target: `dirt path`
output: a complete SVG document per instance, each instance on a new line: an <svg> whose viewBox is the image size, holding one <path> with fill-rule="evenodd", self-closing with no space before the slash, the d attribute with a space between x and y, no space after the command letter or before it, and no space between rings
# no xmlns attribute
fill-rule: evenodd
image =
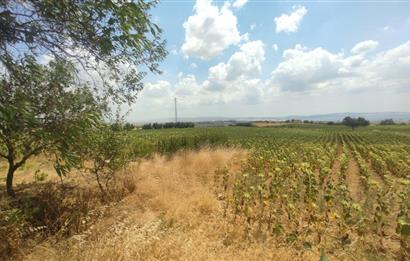
<svg viewBox="0 0 410 261"><path fill-rule="evenodd" d="M360 171L356 161L355 161L349 150L348 156L349 158L347 173L346 177L349 191L352 198L355 202L359 202L362 200L363 196L361 192L362 190L361 188Z"/></svg>
<svg viewBox="0 0 410 261"><path fill-rule="evenodd" d="M338 177L340 170L340 162L339 158L343 151L343 145L339 144L338 147L337 151L337 155L332 167L332 169L331 178L333 183L336 183L338 179Z"/></svg>

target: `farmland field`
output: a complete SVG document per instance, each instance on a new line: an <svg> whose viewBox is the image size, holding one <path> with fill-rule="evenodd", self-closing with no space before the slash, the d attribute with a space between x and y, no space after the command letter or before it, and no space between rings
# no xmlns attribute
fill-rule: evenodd
<svg viewBox="0 0 410 261"><path fill-rule="evenodd" d="M409 256L410 179L410 128L406 126L373 126L352 131L348 127L319 125L291 125L283 127L265 128L243 127L234 127L199 129L138 131L134 134L146 141L162 139L163 144L157 143L156 148L164 150L164 144L172 143L174 147L189 147L189 141L198 137L214 137L214 142L249 149L248 159L242 163L240 170L234 173L228 171L228 167L217 170L215 180L216 193L223 203L224 215L229 224L227 229L233 232L240 230L244 237L251 241L262 241L269 237L273 238L281 244L289 244L298 249L315 249L332 254L349 256L359 249L369 253L382 253L388 257Z"/></svg>
<svg viewBox="0 0 410 261"><path fill-rule="evenodd" d="M67 255L77 260L110 259L162 260L166 259L201 260L302 260L344 260L409 260L410 184L410 125L372 126L352 130L348 127L313 124L291 124L272 127L228 127L123 131L118 133L129 138L126 147L134 160L127 168L114 176L117 183L110 189L115 197L109 206L102 206L94 177L73 171L64 180L65 186L60 188L60 180L43 156L29 162L16 176L16 187L23 202L28 202L14 209L13 201L3 201L6 216L17 216L26 222L7 218L11 235L7 242L22 259L35 260L66 260ZM49 208L54 209L55 205L63 205L54 215L39 219L34 218ZM36 177L38 168L46 173L43 180ZM44 207L32 211L30 207L34 203ZM25 231L20 238L18 225Z"/></svg>
<svg viewBox="0 0 410 261"><path fill-rule="evenodd" d="M0 0L0 260L119 260L272 261L410 261L410 0L326 0L322 1L242 0L69 0Z"/></svg>

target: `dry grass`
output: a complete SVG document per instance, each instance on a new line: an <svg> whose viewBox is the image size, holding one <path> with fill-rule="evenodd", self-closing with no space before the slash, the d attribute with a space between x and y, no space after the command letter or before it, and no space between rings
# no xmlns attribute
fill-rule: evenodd
<svg viewBox="0 0 410 261"><path fill-rule="evenodd" d="M241 232L229 227L222 215L222 205L215 194L214 173L217 168L228 165L231 172L237 171L241 163L246 157L246 152L241 150L227 149L221 149L213 150L205 149L198 152L184 151L170 158L159 156L133 163L123 178L124 186L133 192L118 204L108 208L106 215L83 233L71 237L56 243L52 240L48 240L26 251L23 259L32 260L318 260L318 254L311 252L298 253L290 247L279 246L273 241L256 242L252 243L244 239Z"/></svg>
<svg viewBox="0 0 410 261"><path fill-rule="evenodd" d="M361 186L360 171L357 162L355 161L353 157L350 152L349 156L349 160L346 179L347 179L347 182L350 194L352 198L355 202L362 202L363 200L362 190Z"/></svg>
<svg viewBox="0 0 410 261"><path fill-rule="evenodd" d="M25 165L20 168L16 170L14 177L14 183L15 185L33 182L35 173L38 170L45 173L45 181L55 181L59 180L52 165L52 163L46 160L45 156L36 156L27 161ZM0 179L0 184L5 183L5 177L7 171L7 167L8 167L7 163L4 159L0 159L0 177L4 179Z"/></svg>

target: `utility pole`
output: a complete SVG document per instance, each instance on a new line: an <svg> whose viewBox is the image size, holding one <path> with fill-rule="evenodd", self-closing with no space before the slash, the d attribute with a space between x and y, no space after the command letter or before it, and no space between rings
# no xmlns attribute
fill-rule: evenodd
<svg viewBox="0 0 410 261"><path fill-rule="evenodd" d="M175 96L174 100L175 110L175 122L176 124L178 120L177 115L177 99Z"/></svg>

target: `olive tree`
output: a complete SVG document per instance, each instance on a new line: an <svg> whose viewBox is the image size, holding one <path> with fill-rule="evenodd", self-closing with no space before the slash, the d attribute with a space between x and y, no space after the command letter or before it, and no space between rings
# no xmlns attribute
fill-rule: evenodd
<svg viewBox="0 0 410 261"><path fill-rule="evenodd" d="M106 0L102 1L84 0L0 0L0 57L15 57L22 54L28 54L38 57L43 55L60 58L71 61L81 67L86 72L81 76L94 85L94 96L98 90L100 96L117 102L132 101L143 86L141 81L148 70L158 74L158 63L166 56L165 41L161 39L161 29L155 24L151 22L150 10L156 5L157 1ZM87 73L93 77L86 77Z"/></svg>
<svg viewBox="0 0 410 261"><path fill-rule="evenodd" d="M356 127L363 126L367 126L371 123L363 117L353 118L349 116L348 116L343 119L342 124L343 124L352 128L353 131Z"/></svg>
<svg viewBox="0 0 410 261"><path fill-rule="evenodd" d="M6 180L7 193L11 196L15 195L13 188L13 179L15 171L24 164L30 157L47 152L54 161L54 166L58 174L62 175L73 166L80 163L80 159L76 153L76 141L80 136L98 123L101 118L101 109L88 88L83 86L74 85L74 73L72 67L64 61L56 60L47 65L38 65L33 57L26 57L19 63L11 62L5 62L8 73L0 78L0 157L4 158L8 165Z"/></svg>
<svg viewBox="0 0 410 261"><path fill-rule="evenodd" d="M103 1L81 0L0 0L0 157L4 158L8 164L7 179L7 193L13 197L13 178L15 171L34 155L45 153L50 154L54 160L57 172L60 176L72 167L80 164L82 149L81 138L101 124L101 119L109 113L112 102L118 103L131 102L135 100L139 91L143 88L142 80L147 72L160 73L158 65L166 56L165 43L161 36L162 30L151 21L150 11L158 1L128 0L107 0Z"/></svg>
<svg viewBox="0 0 410 261"><path fill-rule="evenodd" d="M103 198L104 199L110 194L110 184L115 178L115 174L120 171L125 169L125 168L132 159L131 151L129 147L132 143L127 133L113 130L109 125L101 124L81 137L82 141L80 142L81 146L80 154L82 159L81 171L82 170L94 176L97 182Z"/></svg>

